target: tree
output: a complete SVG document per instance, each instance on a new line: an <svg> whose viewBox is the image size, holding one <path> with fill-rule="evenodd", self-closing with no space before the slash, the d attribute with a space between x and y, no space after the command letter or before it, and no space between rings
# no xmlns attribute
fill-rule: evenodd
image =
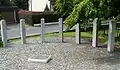
<svg viewBox="0 0 120 70"><path fill-rule="evenodd" d="M10 0L0 0L0 6L11 6L12 4Z"/></svg>
<svg viewBox="0 0 120 70"><path fill-rule="evenodd" d="M69 13L71 13L74 6L73 5L73 0L57 0L55 4L55 8L53 9L55 9L55 13L59 14L60 15L62 16L60 17L65 17L65 18L71 14Z"/></svg>
<svg viewBox="0 0 120 70"><path fill-rule="evenodd" d="M14 5L21 9L28 9L28 1L30 0L13 0L11 1L15 4Z"/></svg>
<svg viewBox="0 0 120 70"><path fill-rule="evenodd" d="M119 4L116 5L116 1L117 2L119 3L120 1L118 0L113 0L115 1L109 0L105 1L107 0L57 0L55 6L55 11L59 14L63 16L66 16L65 21L65 23L67 27L67 29L69 29L75 25L75 24L80 22L81 19L85 24L89 19L90 18L94 19L95 18L99 18L99 21L101 18L106 19L107 19L111 17L116 17L119 13L119 11L118 11L120 7L120 6L118 7ZM70 11L67 11L68 10Z"/></svg>

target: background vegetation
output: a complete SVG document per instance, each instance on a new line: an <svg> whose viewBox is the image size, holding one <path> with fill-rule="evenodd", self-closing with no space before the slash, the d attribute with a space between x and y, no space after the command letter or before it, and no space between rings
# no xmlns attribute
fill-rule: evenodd
<svg viewBox="0 0 120 70"><path fill-rule="evenodd" d="M56 13L57 13L63 17L65 18L65 23L68 29L68 30L73 27L76 23L80 23L82 19L83 23L87 24L87 23L91 17L91 19L99 18L98 22L100 22L102 18L102 20L104 20L112 18L116 18L120 13L120 0L56 0L55 6L54 8Z"/></svg>
<svg viewBox="0 0 120 70"><path fill-rule="evenodd" d="M16 6L21 9L28 9L28 1L30 0L0 0L0 6Z"/></svg>

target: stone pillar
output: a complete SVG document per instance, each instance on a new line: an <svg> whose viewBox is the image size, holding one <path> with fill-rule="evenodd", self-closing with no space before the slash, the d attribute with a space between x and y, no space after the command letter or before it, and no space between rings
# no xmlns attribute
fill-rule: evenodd
<svg viewBox="0 0 120 70"><path fill-rule="evenodd" d="M81 36L80 27L81 27L79 23L77 23L76 26L76 44L80 44L81 42Z"/></svg>
<svg viewBox="0 0 120 70"><path fill-rule="evenodd" d="M97 25L98 18L95 18L93 22L93 31L92 35L93 33L92 41L92 45L93 47L97 47L98 45L98 33L97 28L98 30Z"/></svg>
<svg viewBox="0 0 120 70"><path fill-rule="evenodd" d="M41 36L42 40L41 40L43 44L45 41L45 34L44 36L45 32L45 19L43 18L41 18Z"/></svg>
<svg viewBox="0 0 120 70"><path fill-rule="evenodd" d="M115 33L116 25L115 21L110 20L109 23L109 31L108 40L108 44L107 51L110 52L114 51L115 39Z"/></svg>
<svg viewBox="0 0 120 70"><path fill-rule="evenodd" d="M24 44L26 43L26 34L25 23L25 19L20 19L20 27L21 39L21 43Z"/></svg>
<svg viewBox="0 0 120 70"><path fill-rule="evenodd" d="M3 47L6 47L7 45L7 32L6 21L5 20L1 20L0 22L1 26L1 36L3 44Z"/></svg>
<svg viewBox="0 0 120 70"><path fill-rule="evenodd" d="M59 18L59 36L60 42L63 42L63 19L61 18Z"/></svg>

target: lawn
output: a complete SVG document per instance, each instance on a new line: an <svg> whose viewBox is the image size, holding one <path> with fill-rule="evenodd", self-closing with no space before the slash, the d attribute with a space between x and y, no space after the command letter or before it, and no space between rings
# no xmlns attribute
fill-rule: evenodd
<svg viewBox="0 0 120 70"><path fill-rule="evenodd" d="M93 39L92 38L92 34L89 32L81 32L81 38ZM71 32L65 32L63 33L64 37L75 37L75 32L73 31L69 31ZM58 37L59 35L59 33L58 32L55 32L51 33L47 33L46 32L45 37ZM99 35L99 42L101 43L105 43L107 41L107 37L105 37L101 35ZM35 35L33 36L29 36L26 38L32 38L32 39L41 37L39 35ZM17 39L11 39L8 41L19 40L20 40L20 38L15 38Z"/></svg>
<svg viewBox="0 0 120 70"><path fill-rule="evenodd" d="M86 38L91 39L92 38L92 34L89 32L81 32L81 38ZM75 37L75 32L65 32L63 33L64 37ZM99 42L101 43L105 43L107 41L107 37L105 37L101 35L99 35ZM44 36L50 37L54 36L55 37L59 36L59 33L49 33Z"/></svg>

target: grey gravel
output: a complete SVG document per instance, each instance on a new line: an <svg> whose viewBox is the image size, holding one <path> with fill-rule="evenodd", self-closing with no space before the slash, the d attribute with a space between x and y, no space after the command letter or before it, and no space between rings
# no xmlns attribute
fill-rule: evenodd
<svg viewBox="0 0 120 70"><path fill-rule="evenodd" d="M46 38L46 43L41 44L40 38L30 38L32 39L27 39L27 44L22 45L20 44L20 40L10 41L10 43L8 47L0 48L0 70L120 70L120 53L119 51L112 53L108 53L106 50L106 48L100 48L102 47L96 48L91 47L90 42L88 41L82 40L82 41L83 44L79 45L75 44L74 39L75 38L65 38L65 43L59 43L58 38ZM45 55L52 55L52 59L47 63L46 64L42 63L35 63L29 62L27 61L29 57L34 56L38 55L36 56ZM84 41L84 43L83 42Z"/></svg>

